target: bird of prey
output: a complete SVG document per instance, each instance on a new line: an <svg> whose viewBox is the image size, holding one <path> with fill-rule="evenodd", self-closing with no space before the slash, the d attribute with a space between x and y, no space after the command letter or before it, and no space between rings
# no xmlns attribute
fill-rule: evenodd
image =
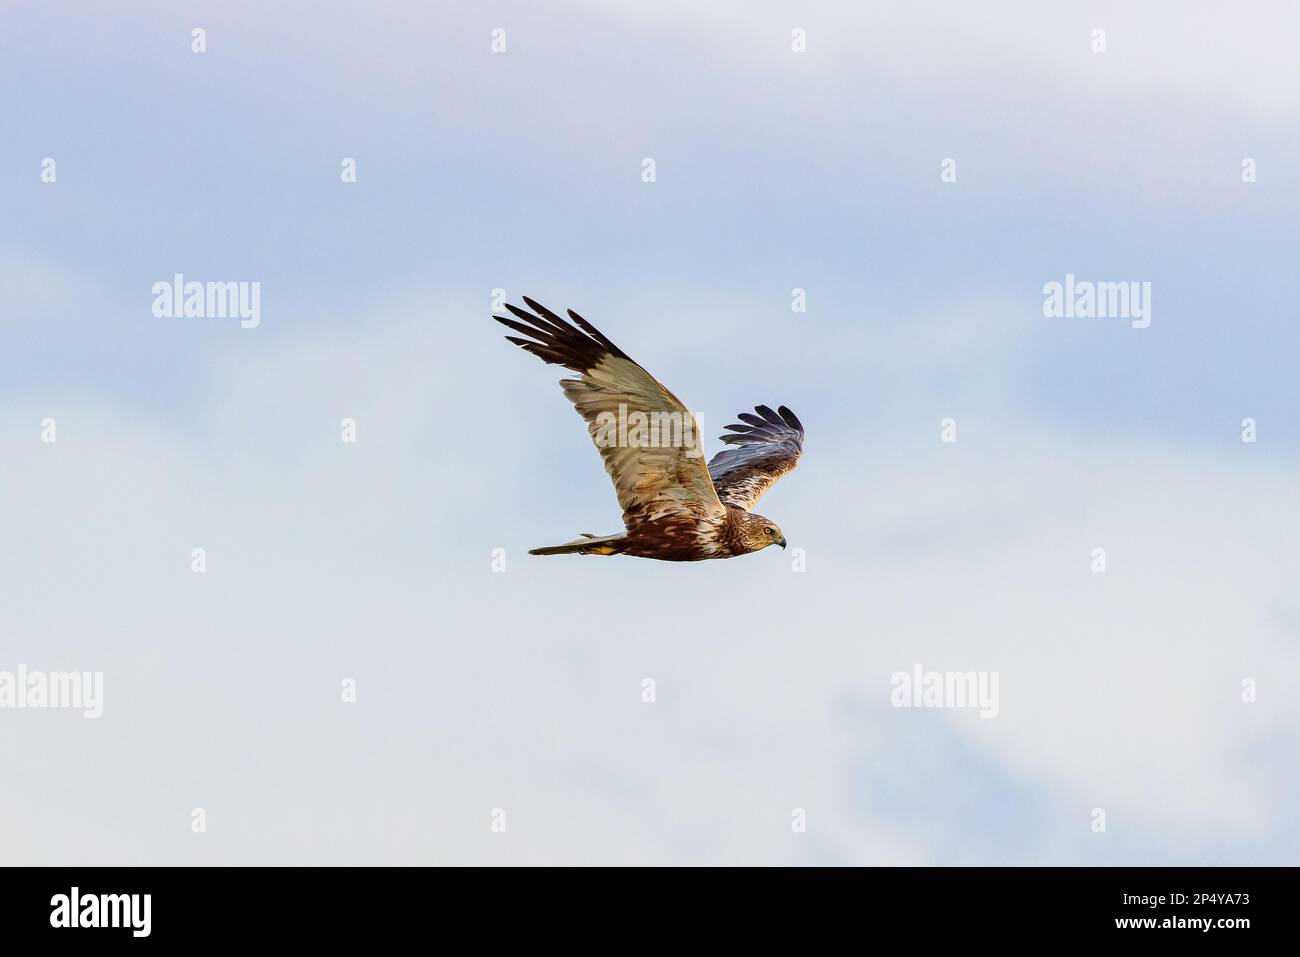
<svg viewBox="0 0 1300 957"><path fill-rule="evenodd" d="M689 561L730 558L777 545L786 548L786 538L774 522L749 510L778 479L795 467L802 453L804 429L796 415L783 405L775 412L763 404L737 417L745 424L731 424L721 440L729 446L705 465L694 417L677 397L586 320L568 309L569 322L531 299L523 297L531 312L506 304L513 317L492 317L521 335L505 337L549 364L559 364L580 376L559 381L562 390L585 421L613 482L625 525L624 533L598 536L590 533L568 543L529 550L534 555L578 554L625 555L669 561Z"/></svg>

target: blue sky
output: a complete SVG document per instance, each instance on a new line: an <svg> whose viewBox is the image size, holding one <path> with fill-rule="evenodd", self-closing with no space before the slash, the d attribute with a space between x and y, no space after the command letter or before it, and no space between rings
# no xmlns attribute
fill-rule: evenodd
<svg viewBox="0 0 1300 957"><path fill-rule="evenodd" d="M6 6L0 52L0 448L5 449L0 665L104 670L105 717L1 712L0 760L25 786L0 797L0 857L27 863L307 862L926 863L1294 863L1299 602L1292 582L1298 526L1296 269L1300 95L1294 52L1300 18L1287 4L1007 5L994 16L943 3L890 12L848 3L341 5L235 3ZM526 548L618 528L617 506L595 454L547 368L507 345L488 316L494 288L583 314L698 411L707 436L757 402L791 405L809 429L806 461L759 506L807 556L806 573L771 553L683 568L622 559L529 559ZM889 708L889 675L918 663L938 669L999 671L1000 717ZM262 324L153 317L151 286L174 275L262 283ZM1152 283L1152 324L1043 318L1041 287L1065 277ZM339 443L340 418L357 419L357 444ZM209 810L209 832L190 833L191 808ZM208 549L209 573L190 573L192 548ZM338 702L342 678L357 679L358 703ZM488 831L492 808L508 810L507 834ZM789 832L793 807L808 810L808 833ZM39 442L44 417L57 418L58 443ZM957 420L958 442L939 443L942 418ZM1108 809L1107 833L1089 830L1094 807ZM1259 681L1259 701L1239 701L1244 678ZM1258 421L1258 443L1239 441L1246 416ZM340 182L343 158L357 160L357 183ZM807 289L808 312L790 311L794 287ZM1108 552L1104 576L1089 570L1094 547ZM807 29L807 53L791 52L792 29ZM660 688L653 706L638 697L646 676ZM207 53L190 52L196 26L207 30Z"/></svg>

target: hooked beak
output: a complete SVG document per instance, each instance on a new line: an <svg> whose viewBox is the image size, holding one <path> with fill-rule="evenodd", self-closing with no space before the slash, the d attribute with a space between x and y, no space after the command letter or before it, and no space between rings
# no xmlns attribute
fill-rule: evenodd
<svg viewBox="0 0 1300 957"><path fill-rule="evenodd" d="M777 542L783 550L786 549L787 544L786 539L783 537Z"/></svg>

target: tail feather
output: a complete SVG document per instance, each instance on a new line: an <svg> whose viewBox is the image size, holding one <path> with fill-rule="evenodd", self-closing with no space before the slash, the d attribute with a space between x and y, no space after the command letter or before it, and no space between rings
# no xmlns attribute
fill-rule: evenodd
<svg viewBox="0 0 1300 957"><path fill-rule="evenodd" d="M621 553L626 545L626 539L624 535L595 536L584 532L582 538L560 545L543 547L529 550L529 555L585 554L612 555Z"/></svg>

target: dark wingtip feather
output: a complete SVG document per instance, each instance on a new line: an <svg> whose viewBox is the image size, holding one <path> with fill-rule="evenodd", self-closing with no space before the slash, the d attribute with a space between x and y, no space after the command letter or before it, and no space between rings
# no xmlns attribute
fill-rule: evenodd
<svg viewBox="0 0 1300 957"><path fill-rule="evenodd" d="M779 413L784 419L786 424L802 433L804 432L804 428L801 422L795 414L787 407L783 405L778 408Z"/></svg>
<svg viewBox="0 0 1300 957"><path fill-rule="evenodd" d="M561 317L538 302L527 296L522 296L523 300L544 322L547 327L552 327L561 334L572 333L577 331ZM541 325L541 321L533 317L528 317L533 323ZM506 306L514 311L512 307Z"/></svg>
<svg viewBox="0 0 1300 957"><path fill-rule="evenodd" d="M525 323L506 319L498 319L505 325L513 330L553 348L559 346L562 341L553 333L545 332Z"/></svg>
<svg viewBox="0 0 1300 957"><path fill-rule="evenodd" d="M552 339L561 338L576 331L561 321L557 322L552 321L542 310L538 310L538 316L507 303L505 307L511 314L522 320Z"/></svg>
<svg viewBox="0 0 1300 957"><path fill-rule="evenodd" d="M609 350L612 355L621 358L629 358L614 343L605 336L592 324L572 309L568 309L567 312L570 319L586 332Z"/></svg>

